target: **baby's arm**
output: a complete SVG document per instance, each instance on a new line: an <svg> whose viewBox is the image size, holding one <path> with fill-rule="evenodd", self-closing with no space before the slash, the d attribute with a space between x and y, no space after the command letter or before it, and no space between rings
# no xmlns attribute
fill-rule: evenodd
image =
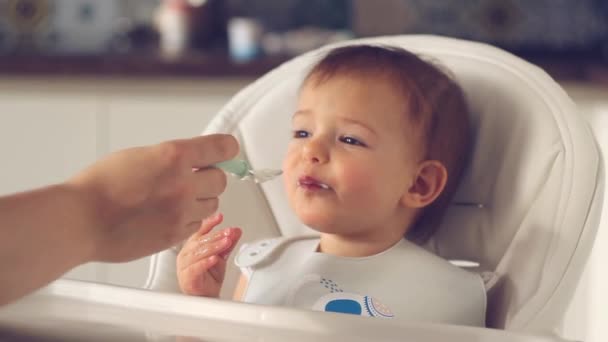
<svg viewBox="0 0 608 342"><path fill-rule="evenodd" d="M211 297L218 297L221 289L225 274L226 266L226 262L230 253L236 245L242 234L240 228L226 228L213 233L209 233L215 226L222 222L223 218L220 213L202 222L200 229L187 240L177 257L177 273L179 285L182 292L189 295L193 295Z"/></svg>

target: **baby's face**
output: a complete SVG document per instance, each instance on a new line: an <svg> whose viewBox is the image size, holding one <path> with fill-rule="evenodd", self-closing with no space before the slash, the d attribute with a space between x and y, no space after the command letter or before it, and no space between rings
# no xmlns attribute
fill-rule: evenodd
<svg viewBox="0 0 608 342"><path fill-rule="evenodd" d="M360 77L336 76L320 84L309 82L301 89L297 110L292 119L293 136L283 165L285 185L291 205L303 223L321 232L336 234L377 234L388 229L404 229L402 197L412 184L418 163L421 159L419 136L409 123L406 114L406 102L387 80L379 79L366 80Z"/></svg>

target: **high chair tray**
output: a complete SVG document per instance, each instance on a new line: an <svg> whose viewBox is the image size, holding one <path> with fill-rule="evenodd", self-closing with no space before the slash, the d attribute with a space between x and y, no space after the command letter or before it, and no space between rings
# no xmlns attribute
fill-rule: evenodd
<svg viewBox="0 0 608 342"><path fill-rule="evenodd" d="M317 342L354 341L423 341L534 342L557 342L562 340L550 337L518 334L499 330L424 323L399 324L395 321L354 316L248 304L173 294L101 284L67 280L59 280L27 297L0 309L0 340L45 341L203 341L313 341Z"/></svg>

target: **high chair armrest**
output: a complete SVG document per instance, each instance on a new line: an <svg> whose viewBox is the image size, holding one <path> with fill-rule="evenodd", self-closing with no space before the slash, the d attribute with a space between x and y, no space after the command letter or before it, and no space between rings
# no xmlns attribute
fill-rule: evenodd
<svg viewBox="0 0 608 342"><path fill-rule="evenodd" d="M179 287L176 270L176 262L178 249L174 247L153 255L151 258L148 277L144 286L144 289L160 292L180 293L181 292Z"/></svg>

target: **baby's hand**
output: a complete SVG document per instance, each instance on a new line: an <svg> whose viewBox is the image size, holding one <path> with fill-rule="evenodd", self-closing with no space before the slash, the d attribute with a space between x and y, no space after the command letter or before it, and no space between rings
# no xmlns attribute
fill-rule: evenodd
<svg viewBox="0 0 608 342"><path fill-rule="evenodd" d="M228 228L210 233L211 229L222 222L223 218L222 214L217 214L201 222L201 228L188 239L181 250L177 258L177 275L181 291L185 294L210 297L218 297L221 289L225 273L226 265L226 261L230 253L236 245L243 232L238 228Z"/></svg>

